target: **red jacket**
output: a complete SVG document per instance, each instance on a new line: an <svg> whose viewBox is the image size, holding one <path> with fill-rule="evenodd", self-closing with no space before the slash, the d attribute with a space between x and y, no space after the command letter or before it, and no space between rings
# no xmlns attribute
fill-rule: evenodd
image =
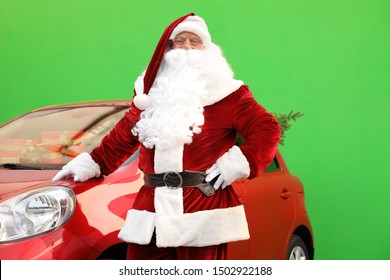
<svg viewBox="0 0 390 280"><path fill-rule="evenodd" d="M164 197L172 195L172 190L155 190L167 188L158 188L142 187L132 209L129 211L125 226L119 236L126 241L142 244L148 244L155 228L157 236L157 245L162 247L173 246L204 246L245 239L249 237L244 211L231 187L219 190L211 197L204 196L198 189L190 188L175 190L176 194L182 201L182 206L175 206L176 197L172 202ZM257 177L271 162L276 152L280 136L280 131L278 123L274 117L258 104L247 86L243 85L237 90L221 100L209 106L204 107L204 115L205 121L200 134L194 135L192 143L184 146L183 159L183 170L200 171L207 170L225 153L235 144L238 131L246 141L239 147L249 164L250 170L249 178ZM137 107L133 106L102 141L101 145L92 151L91 156L100 166L102 174L106 175L116 170L140 145L137 137L132 134L131 130L140 118L140 111ZM144 173L154 173L154 150L145 148L141 143L139 167ZM173 207L169 210L160 210Z"/></svg>

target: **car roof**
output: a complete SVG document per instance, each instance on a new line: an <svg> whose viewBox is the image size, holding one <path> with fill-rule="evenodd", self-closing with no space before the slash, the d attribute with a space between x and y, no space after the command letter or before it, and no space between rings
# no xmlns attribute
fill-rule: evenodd
<svg viewBox="0 0 390 280"><path fill-rule="evenodd" d="M35 112L37 111L50 109L67 108L73 108L91 106L110 106L125 107L129 107L131 103L131 99L124 99L122 100L110 100L90 101L78 102L74 103L60 104L53 105L41 107L33 110L30 112Z"/></svg>

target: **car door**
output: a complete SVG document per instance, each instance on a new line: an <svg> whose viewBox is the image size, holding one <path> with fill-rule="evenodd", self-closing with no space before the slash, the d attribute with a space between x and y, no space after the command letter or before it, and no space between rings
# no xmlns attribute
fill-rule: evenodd
<svg viewBox="0 0 390 280"><path fill-rule="evenodd" d="M230 250L236 252L237 258L244 258L236 247L241 247L241 250L246 251L246 259L285 259L285 249L294 220L295 214L295 203L292 195L293 191L289 178L291 176L286 169L281 166L280 162L276 156L274 162L259 176L251 180L241 180L234 185L235 190L244 206L246 212L251 238L247 241L236 242L230 244Z"/></svg>

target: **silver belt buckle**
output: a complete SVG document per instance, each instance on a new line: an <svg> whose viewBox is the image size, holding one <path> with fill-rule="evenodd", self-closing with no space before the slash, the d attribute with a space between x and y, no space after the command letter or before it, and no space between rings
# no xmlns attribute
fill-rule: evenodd
<svg viewBox="0 0 390 280"><path fill-rule="evenodd" d="M181 187L182 187L183 183L183 179L181 175L177 172L166 172L163 177L163 181L166 187L173 189L177 189ZM166 181L166 179L169 174L174 174L178 176L180 180L180 182L178 186L169 186Z"/></svg>

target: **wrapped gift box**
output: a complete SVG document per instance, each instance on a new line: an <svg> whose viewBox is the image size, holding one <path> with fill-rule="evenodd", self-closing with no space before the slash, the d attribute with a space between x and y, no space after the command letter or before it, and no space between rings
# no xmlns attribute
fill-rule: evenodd
<svg viewBox="0 0 390 280"><path fill-rule="evenodd" d="M83 144L80 140L83 134L83 131L42 131L41 143L38 145L46 150L45 157L47 163L56 164L67 163L71 159L84 151Z"/></svg>
<svg viewBox="0 0 390 280"><path fill-rule="evenodd" d="M9 163L21 163L21 157L23 160L23 156L28 150L33 151L39 142L38 140L30 139L8 138L0 138L0 164Z"/></svg>

